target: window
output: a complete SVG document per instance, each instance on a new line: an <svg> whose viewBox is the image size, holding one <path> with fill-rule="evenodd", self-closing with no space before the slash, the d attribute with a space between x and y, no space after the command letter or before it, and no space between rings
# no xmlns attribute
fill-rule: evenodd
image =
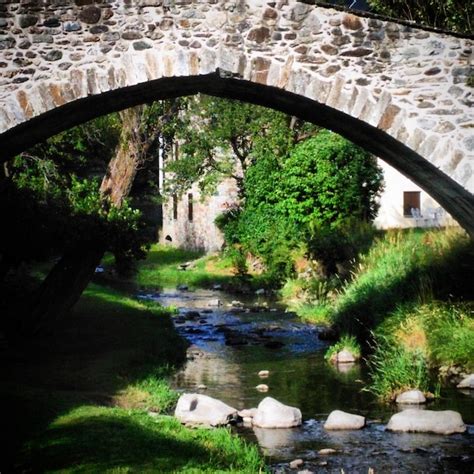
<svg viewBox="0 0 474 474"><path fill-rule="evenodd" d="M178 216L178 203L177 196L175 195L172 196L173 206L173 219L176 220L177 220Z"/></svg>
<svg viewBox="0 0 474 474"><path fill-rule="evenodd" d="M415 217L415 214L421 214L420 201L420 191L412 191L410 192L403 192L403 215L406 217ZM414 213L412 210L416 210Z"/></svg>
<svg viewBox="0 0 474 474"><path fill-rule="evenodd" d="M188 219L189 221L193 221L193 197L192 193L189 193L188 196Z"/></svg>

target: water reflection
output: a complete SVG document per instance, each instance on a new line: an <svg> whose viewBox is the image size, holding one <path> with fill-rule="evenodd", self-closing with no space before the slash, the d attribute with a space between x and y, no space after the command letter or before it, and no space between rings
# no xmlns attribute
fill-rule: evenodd
<svg viewBox="0 0 474 474"><path fill-rule="evenodd" d="M273 302L268 303L268 311L262 308L267 303L263 299L243 301L244 310L233 311L230 305L234 297L221 292L201 291L196 293L168 291L161 294L146 295L146 299L151 299L179 307L182 318L176 329L196 347L195 354L173 380L173 385L180 391L200 391L239 409L255 407L267 395L301 410L305 421L301 428L271 430L267 429L238 427L239 433L251 440L258 442L276 470L288 471L288 461L300 457L306 460L305 468L320 472L334 472L343 469L347 472L367 472L368 468L375 468L377 472L436 472L450 470L464 472L474 459L474 427L465 435L443 436L386 432L384 424L401 407L379 404L370 393L362 390L366 383L367 373L363 364L341 364L336 367L325 362L323 356L328 343L318 340L318 328L301 322L281 307L275 312ZM473 391L463 391L450 388L442 391L442 397L427 407L434 410L451 409L461 412L465 422L474 423L474 404ZM323 421L334 408L366 416L370 425L362 430L351 432L328 432L323 429ZM333 447L337 452L329 456L319 455L318 450ZM191 310L200 312L198 319L186 320L186 312ZM269 386L268 393L260 393L255 387L263 382ZM269 370L269 376L263 379L257 375L262 370ZM212 307L216 299L220 299L221 307Z"/></svg>

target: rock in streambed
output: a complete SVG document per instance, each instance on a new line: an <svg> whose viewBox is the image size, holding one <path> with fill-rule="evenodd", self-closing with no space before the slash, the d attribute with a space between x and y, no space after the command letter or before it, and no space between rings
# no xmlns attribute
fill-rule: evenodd
<svg viewBox="0 0 474 474"><path fill-rule="evenodd" d="M288 428L301 425L302 421L302 416L301 411L297 408L285 405L271 397L267 397L262 400L258 406L257 411L253 419L253 425L262 428Z"/></svg>
<svg viewBox="0 0 474 474"><path fill-rule="evenodd" d="M392 416L387 426L387 430L401 432L423 432L447 435L457 433L464 433L467 429L459 413L451 410L442 411L422 410L414 408L405 410Z"/></svg>
<svg viewBox="0 0 474 474"><path fill-rule="evenodd" d="M348 413L338 410L333 410L329 415L323 427L327 430L357 430L363 428L365 425L365 417Z"/></svg>
<svg viewBox="0 0 474 474"><path fill-rule="evenodd" d="M179 398L175 412L175 417L182 423L189 426L209 426L213 427L226 425L237 418L237 410L221 401L202 394L190 393L192 394L184 394Z"/></svg>

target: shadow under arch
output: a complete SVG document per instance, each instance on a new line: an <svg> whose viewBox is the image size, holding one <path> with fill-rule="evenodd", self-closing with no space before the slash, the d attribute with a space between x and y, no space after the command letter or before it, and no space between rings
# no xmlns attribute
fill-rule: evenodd
<svg viewBox="0 0 474 474"><path fill-rule="evenodd" d="M4 161L39 142L70 128L100 116L127 108L156 100L168 99L200 93L225 98L239 100L271 108L286 113L336 132L382 159L417 184L447 210L474 239L474 195L467 190L420 155L382 130L347 114L303 96L274 87L243 80L219 69L212 73L201 75L168 77L128 86L79 99L53 109L16 126L0 135L0 161Z"/></svg>

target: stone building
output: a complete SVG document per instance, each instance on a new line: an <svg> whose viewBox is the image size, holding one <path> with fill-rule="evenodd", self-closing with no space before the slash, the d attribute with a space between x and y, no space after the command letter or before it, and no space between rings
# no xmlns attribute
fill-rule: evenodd
<svg viewBox="0 0 474 474"><path fill-rule="evenodd" d="M230 178L222 182L218 187L214 195L201 199L198 187L194 186L180 198L175 197L168 200L163 204L163 226L160 235L160 243L170 243L183 248L213 252L220 250L224 242L222 234L214 223L216 217L238 201L237 187L235 181ZM396 228L435 227L458 224L440 207L438 203L418 186L382 160L378 161L384 172L385 189L380 198L380 208L374 223L377 228L383 229Z"/></svg>
<svg viewBox="0 0 474 474"><path fill-rule="evenodd" d="M212 196L201 198L198 188L196 184L180 198L174 196L163 203L163 226L159 237L160 243L169 243L184 248L209 252L219 251L223 247L224 240L221 232L214 223L215 218L233 204L237 203L237 187L234 180L229 178L219 184L216 191Z"/></svg>

